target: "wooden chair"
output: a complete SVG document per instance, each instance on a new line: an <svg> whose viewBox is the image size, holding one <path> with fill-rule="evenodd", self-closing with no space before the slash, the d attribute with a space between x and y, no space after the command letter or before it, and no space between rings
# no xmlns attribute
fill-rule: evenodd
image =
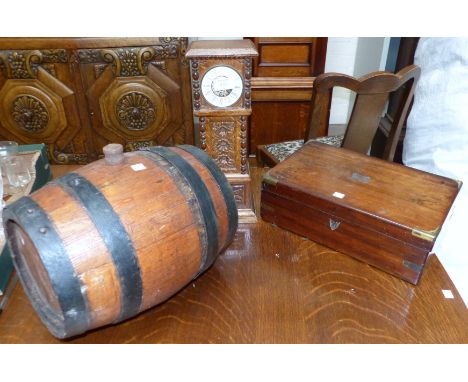
<svg viewBox="0 0 468 382"><path fill-rule="evenodd" d="M257 160L260 166L266 165L272 167L288 157L309 141L313 140L349 149L366 154L369 150L378 127L385 107L390 94L400 89L403 92L396 116L392 123L382 158L392 162L402 126L406 118L417 81L420 75L420 67L411 64L395 74L387 72L372 72L358 79L344 74L334 73L324 73L315 79L312 95L309 125L305 135L305 139L264 145L259 145L257 149ZM356 96L352 112L344 135L328 136L328 130L332 91L334 87L343 87L355 92Z"/></svg>

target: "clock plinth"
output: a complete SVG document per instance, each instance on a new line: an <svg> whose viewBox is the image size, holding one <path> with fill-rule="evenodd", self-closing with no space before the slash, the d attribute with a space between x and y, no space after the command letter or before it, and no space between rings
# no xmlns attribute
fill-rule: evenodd
<svg viewBox="0 0 468 382"><path fill-rule="evenodd" d="M195 116L199 118L199 146L212 157L225 174L233 189L238 210L240 223L253 223L257 221L252 193L250 171L248 161L248 125L251 112L251 92L250 85L252 65L252 58L258 54L253 43L249 40L200 40L192 43L187 51L186 56L190 61L192 84L193 111Z"/></svg>
<svg viewBox="0 0 468 382"><path fill-rule="evenodd" d="M251 186L251 178L249 173L243 175L235 174L231 174L227 173L226 176L233 189L235 199L238 211L239 223L256 223L257 219Z"/></svg>

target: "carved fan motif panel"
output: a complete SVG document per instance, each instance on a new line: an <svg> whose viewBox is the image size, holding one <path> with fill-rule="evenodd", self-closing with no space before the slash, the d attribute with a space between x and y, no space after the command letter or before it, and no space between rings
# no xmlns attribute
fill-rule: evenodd
<svg viewBox="0 0 468 382"><path fill-rule="evenodd" d="M129 130L138 131L144 130L154 122L156 114L156 107L150 98L144 94L139 92L129 92L125 94L117 101L115 113L120 124Z"/></svg>
<svg viewBox="0 0 468 382"><path fill-rule="evenodd" d="M140 140L155 140L168 126L172 119L169 93L147 77L134 77L130 78L116 78L112 80L102 93L95 92L96 87L91 89L91 97L99 112L99 118L95 118L96 121L102 120L102 125L96 125L96 132L110 140L126 142L136 138ZM96 83L100 85L99 79Z"/></svg>
<svg viewBox="0 0 468 382"><path fill-rule="evenodd" d="M97 159L102 152L102 147L111 141L125 144L126 151L157 144L170 145L174 144L193 143L193 115L191 110L190 77L188 64L184 57L188 38L77 38L63 39L53 38L19 39L0 38L0 139L16 141L21 144L44 143L48 145L50 162L55 163L85 163Z"/></svg>
<svg viewBox="0 0 468 382"><path fill-rule="evenodd" d="M95 136L94 143L96 150L108 141L122 143L127 151L158 144L165 145L192 143L192 138L187 136L187 130L192 136L192 113L185 114L191 108L190 89L181 87L182 74L189 80L189 72L179 46L171 39L167 39L162 46L132 47L105 49L81 50L79 54L85 75L85 84L88 88L86 94L91 113L91 123ZM183 71L179 70L181 64L185 65Z"/></svg>
<svg viewBox="0 0 468 382"><path fill-rule="evenodd" d="M0 139L13 140L21 144L44 143L48 145L51 162L67 162L74 156L76 152L64 152L65 147L70 148L73 140L80 136L81 127L78 122L78 111L75 92L68 86L71 82L70 73L66 70L69 59L68 52L63 49L50 49L46 50L0 50ZM60 153L61 159L56 158Z"/></svg>

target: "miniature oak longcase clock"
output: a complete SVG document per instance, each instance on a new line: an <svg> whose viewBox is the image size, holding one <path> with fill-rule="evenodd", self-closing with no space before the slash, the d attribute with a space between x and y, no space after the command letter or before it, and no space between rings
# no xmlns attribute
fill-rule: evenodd
<svg viewBox="0 0 468 382"><path fill-rule="evenodd" d="M199 118L199 131L200 147L212 157L227 177L233 189L239 213L239 222L252 223L257 221L253 202L248 159L248 118L251 113L251 92L250 85L252 66L252 58L258 54L253 43L249 40L200 40L192 42L186 54L190 61L192 84L193 110L195 116Z"/></svg>

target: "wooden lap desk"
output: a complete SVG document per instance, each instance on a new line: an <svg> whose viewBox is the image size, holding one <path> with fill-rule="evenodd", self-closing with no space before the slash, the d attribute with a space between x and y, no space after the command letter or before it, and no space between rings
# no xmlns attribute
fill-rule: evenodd
<svg viewBox="0 0 468 382"><path fill-rule="evenodd" d="M21 284L17 284L5 311L0 316L0 343L413 343L468 343L468 310L436 256L430 256L420 282L416 287L356 260L259 220L257 224L240 225L234 241L207 272L167 301L121 324L107 326L66 341L60 341L54 338L40 321L23 291ZM262 169L252 168L255 203L259 211L259 194ZM52 166L56 178L77 166ZM442 292L445 288L452 291L455 299L446 299Z"/></svg>

